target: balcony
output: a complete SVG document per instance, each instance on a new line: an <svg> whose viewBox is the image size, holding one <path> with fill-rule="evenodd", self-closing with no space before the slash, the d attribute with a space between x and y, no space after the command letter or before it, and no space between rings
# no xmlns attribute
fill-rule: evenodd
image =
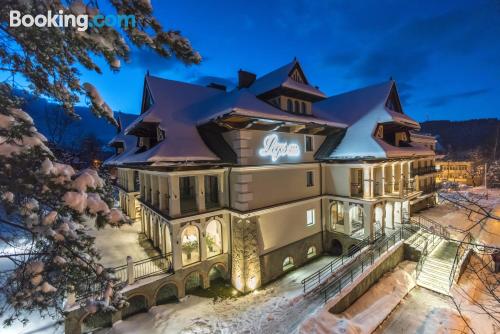
<svg viewBox="0 0 500 334"><path fill-rule="evenodd" d="M424 175L428 174L435 173L437 172L437 170L436 166L427 166L425 167L415 168L411 170L411 177Z"/></svg>
<svg viewBox="0 0 500 334"><path fill-rule="evenodd" d="M351 183L351 197L363 197L363 184L361 183Z"/></svg>

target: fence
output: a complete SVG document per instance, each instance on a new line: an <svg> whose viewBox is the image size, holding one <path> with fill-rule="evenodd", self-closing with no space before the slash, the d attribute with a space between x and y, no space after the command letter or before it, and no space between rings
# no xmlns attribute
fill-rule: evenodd
<svg viewBox="0 0 500 334"><path fill-rule="evenodd" d="M368 246L372 240L370 237L366 237L355 244L346 252L345 252L338 258L337 258L307 277L301 281L303 288L303 292L305 293L314 289L319 285L334 272L334 270L343 265L352 259L362 251L364 247ZM377 231L374 236L375 240L382 236L382 231Z"/></svg>
<svg viewBox="0 0 500 334"><path fill-rule="evenodd" d="M325 303L331 298L338 294L346 287L350 284L359 276L383 254L389 250L389 248L399 241L407 238L414 233L413 229L403 226L396 232L376 242L368 253L359 257L339 276L336 277L329 283L319 291L323 296Z"/></svg>

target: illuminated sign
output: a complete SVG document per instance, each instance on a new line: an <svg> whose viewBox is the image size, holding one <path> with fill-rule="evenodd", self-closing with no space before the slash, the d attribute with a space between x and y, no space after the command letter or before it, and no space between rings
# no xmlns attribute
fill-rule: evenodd
<svg viewBox="0 0 500 334"><path fill-rule="evenodd" d="M273 162L282 157L296 157L300 155L300 149L298 144L293 143L289 144L286 142L279 142L277 134L273 134L265 137L263 143L263 147L259 151L259 155L263 157L270 156Z"/></svg>

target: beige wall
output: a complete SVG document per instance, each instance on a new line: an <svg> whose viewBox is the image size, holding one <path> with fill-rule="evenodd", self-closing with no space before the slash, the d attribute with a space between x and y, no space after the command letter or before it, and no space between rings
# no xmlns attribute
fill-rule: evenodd
<svg viewBox="0 0 500 334"><path fill-rule="evenodd" d="M282 209L259 215L257 219L259 230L259 250L261 255L272 251L320 232L321 230L321 200L317 199L296 205L286 207ZM306 226L306 211L309 209L315 209L315 224L311 226Z"/></svg>
<svg viewBox="0 0 500 334"><path fill-rule="evenodd" d="M320 195L320 166L317 164L286 165L271 167L233 168L230 176L231 192L231 205L238 210L243 211L267 207L275 205L312 197ZM307 187L307 171L313 171L313 186Z"/></svg>
<svg viewBox="0 0 500 334"><path fill-rule="evenodd" d="M346 165L347 166L337 165L330 165L326 164L323 169L324 171L324 188L323 192L326 194L329 194L341 196L350 196L350 171L351 167Z"/></svg>

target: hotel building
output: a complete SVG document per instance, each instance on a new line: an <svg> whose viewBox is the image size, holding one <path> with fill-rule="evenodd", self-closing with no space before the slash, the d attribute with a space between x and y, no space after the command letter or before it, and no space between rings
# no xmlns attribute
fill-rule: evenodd
<svg viewBox="0 0 500 334"><path fill-rule="evenodd" d="M374 238L401 223L414 211L435 203L433 137L418 135L419 123L403 113L394 80L329 97L310 83L298 61L294 61L258 78L252 73L240 70L238 87L230 91L218 84L204 86L145 76L140 116L111 141L117 153L104 163L117 171L120 204L124 211L141 224L141 229L159 250L171 260L173 271L181 283L200 278L199 286L208 287L212 276L218 273L228 279L240 291L247 292L271 281L295 267L300 266L325 252L339 255L361 239Z"/></svg>

